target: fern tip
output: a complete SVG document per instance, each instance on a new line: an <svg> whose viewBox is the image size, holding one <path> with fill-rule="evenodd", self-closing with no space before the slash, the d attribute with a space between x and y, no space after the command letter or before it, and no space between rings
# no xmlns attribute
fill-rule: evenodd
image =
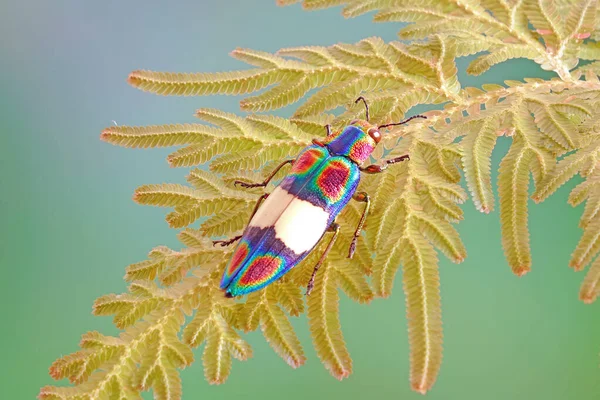
<svg viewBox="0 0 600 400"><path fill-rule="evenodd" d="M56 367L54 362L49 368L48 371L49 371L49 375L55 380L60 380L61 378L57 368Z"/></svg>
<svg viewBox="0 0 600 400"><path fill-rule="evenodd" d="M229 55L232 57L236 58L236 55L241 52L245 50L244 49L240 47L236 47L235 49L229 52Z"/></svg>
<svg viewBox="0 0 600 400"><path fill-rule="evenodd" d="M135 87L136 87L140 84L139 75L144 72L141 70L135 70L130 73L127 78L127 83L132 86Z"/></svg>
<svg viewBox="0 0 600 400"><path fill-rule="evenodd" d="M101 132L100 136L100 140L104 142L110 142L109 137L110 139L110 128L106 128Z"/></svg>
<svg viewBox="0 0 600 400"><path fill-rule="evenodd" d="M303 356L299 358L295 358L290 356L285 361L288 365L294 369L296 369L304 365L306 361L306 358Z"/></svg>
<svg viewBox="0 0 600 400"><path fill-rule="evenodd" d="M46 385L48 386L41 387L40 392L37 397L38 400L45 400L56 399L56 397L52 386Z"/></svg>
<svg viewBox="0 0 600 400"><path fill-rule="evenodd" d="M241 100L240 103L240 109L243 111L251 111L252 109L251 103L250 103L245 100Z"/></svg>
<svg viewBox="0 0 600 400"><path fill-rule="evenodd" d="M513 267L513 273L519 277L521 277L528 273L531 269L529 265L523 265L521 266L517 266Z"/></svg>
<svg viewBox="0 0 600 400"><path fill-rule="evenodd" d="M140 194L136 191L132 196L132 200L136 203L139 203L140 198Z"/></svg>
<svg viewBox="0 0 600 400"><path fill-rule="evenodd" d="M582 291L581 293L580 291L579 297L582 302L586 304L592 304L596 300L597 296L595 293L591 293L587 291Z"/></svg>
<svg viewBox="0 0 600 400"><path fill-rule="evenodd" d="M425 387L420 383L412 383L411 388L412 386L412 390L423 395L425 395L427 392L427 388Z"/></svg>
<svg viewBox="0 0 600 400"><path fill-rule="evenodd" d="M569 267L573 269L574 271L578 272L583 270L585 266L585 265L582 264L581 261L572 260L569 264Z"/></svg>
<svg viewBox="0 0 600 400"><path fill-rule="evenodd" d="M334 376L338 381L342 381L344 379L349 377L351 373L351 371L344 369L343 370L337 371L332 371L332 374L334 374Z"/></svg>
<svg viewBox="0 0 600 400"><path fill-rule="evenodd" d="M575 269L573 270L578 270L582 268L581 263L580 261L575 259L571 259L569 263L569 267Z"/></svg>

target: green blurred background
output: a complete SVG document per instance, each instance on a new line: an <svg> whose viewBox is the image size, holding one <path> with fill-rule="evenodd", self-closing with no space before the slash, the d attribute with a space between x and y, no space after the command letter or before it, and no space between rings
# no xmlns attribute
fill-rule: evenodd
<svg viewBox="0 0 600 400"><path fill-rule="evenodd" d="M135 125L194 122L193 113L197 107L215 107L240 113L236 97L168 98L146 94L129 87L125 81L130 70L219 71L246 67L227 55L237 46L273 51L283 47L354 42L373 35L394 41L399 24L372 24L369 16L344 21L338 9L308 13L295 6L280 9L273 0L182 1L132 0L127 1L25 0L0 3L0 138L1 265L0 399L33 399L41 386L53 383L46 370L57 357L75 351L81 334L89 330L116 333L109 318L92 317L90 308L95 298L105 293L125 291L124 266L143 259L153 245L179 246L164 220L165 210L137 206L130 200L134 189L143 183L182 182L187 170L169 168L164 158L169 150L127 150L99 142L101 129L112 124ZM442 260L441 269L445 359L437 382L428 399L600 399L600 304L586 306L577 299L582 275L568 269L568 260L581 234L577 224L582 208L572 209L565 201L574 181L542 205L532 206L530 224L534 263L532 272L521 279L511 273L502 254L497 211L488 216L477 213L470 202L465 204L466 220L458 226L470 255L461 266ZM295 371L287 367L255 332L247 336L256 353L248 363L235 362L230 380L223 386L208 386L199 361L183 372L184 398L228 399L236 396L251 399L422 398L408 388L408 348L403 296L398 275L395 293L387 300L377 300L367 307L342 299L341 318L346 340L354 361L354 374L342 383L329 376L312 349L305 318L294 320L308 357L307 365ZM534 64L518 60L493 69L477 79L459 73L464 86L532 76L549 77ZM494 172L510 141L505 139L494 154ZM464 72L468 60L461 59L458 68ZM278 114L290 115L290 108Z"/></svg>

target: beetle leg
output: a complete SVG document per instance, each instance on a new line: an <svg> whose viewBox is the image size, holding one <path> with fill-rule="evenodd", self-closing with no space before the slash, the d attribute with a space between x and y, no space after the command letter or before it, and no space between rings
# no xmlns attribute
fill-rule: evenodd
<svg viewBox="0 0 600 400"><path fill-rule="evenodd" d="M307 287L306 295L309 296L313 288L314 284L315 277L319 268L320 268L324 261L327 255L331 249L339 233L340 227L336 222L332 222L332 223L327 230L334 233L324 252L323 253L315 266Z"/></svg>
<svg viewBox="0 0 600 400"><path fill-rule="evenodd" d="M356 229L352 240L349 249L348 258L352 258L354 254L356 248L356 244L360 235L368 214L370 206L370 198L366 192L360 192L353 195L353 199L357 201L366 203L361 217Z"/></svg>
<svg viewBox="0 0 600 400"><path fill-rule="evenodd" d="M227 240L219 240L213 241L213 246L216 246L218 243L221 247L225 247L230 245L236 241L240 239L241 239L242 235L239 235ZM266 193L259 198L252 212L248 222L249 223L252 219L256 213L259 207L263 200L265 200L269 195L270 194Z"/></svg>
<svg viewBox="0 0 600 400"><path fill-rule="evenodd" d="M364 167L359 167L360 171L370 174L380 173L384 171L389 165L397 163L406 160L410 160L409 155L405 155L391 159L385 160L383 165L379 165L375 164Z"/></svg>
<svg viewBox="0 0 600 400"><path fill-rule="evenodd" d="M213 242L213 246L219 245L222 247L226 247L230 245L238 240L242 238L242 235L239 235L227 240L214 240Z"/></svg>
<svg viewBox="0 0 600 400"><path fill-rule="evenodd" d="M329 136L333 133L331 133L331 128L330 124L326 124L328 125L325 125L325 129L326 129L327 136Z"/></svg>
<svg viewBox="0 0 600 400"><path fill-rule="evenodd" d="M241 181L238 180L234 181L234 186L237 186L238 184L243 187L246 188L262 187L266 187L267 185L277 173L281 168L287 164L291 164L295 161L292 159L283 162L275 168L271 174L261 183L248 183Z"/></svg>

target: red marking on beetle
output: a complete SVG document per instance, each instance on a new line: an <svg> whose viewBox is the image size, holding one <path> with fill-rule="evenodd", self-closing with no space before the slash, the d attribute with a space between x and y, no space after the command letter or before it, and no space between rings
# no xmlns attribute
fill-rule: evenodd
<svg viewBox="0 0 600 400"><path fill-rule="evenodd" d="M242 262L247 256L249 252L248 247L246 243L240 243L239 247L238 248L233 256L229 267L227 272L230 277L236 270Z"/></svg>
<svg viewBox="0 0 600 400"><path fill-rule="evenodd" d="M299 174L305 173L314 165L320 154L320 151L316 149L312 149L307 151L301 155L299 159L294 163L292 170L293 173L301 173Z"/></svg>
<svg viewBox="0 0 600 400"><path fill-rule="evenodd" d="M333 200L338 200L344 190L350 174L349 167L340 161L333 161L325 168L324 168L317 181L318 186L323 192L325 196Z"/></svg>
<svg viewBox="0 0 600 400"><path fill-rule="evenodd" d="M356 142L352 147L349 154L350 158L358 162L362 162L366 160L373 151L375 147L369 143L369 142L365 140L361 140Z"/></svg>
<svg viewBox="0 0 600 400"><path fill-rule="evenodd" d="M248 268L239 281L239 285L246 286L259 284L265 281L274 275L279 270L283 260L272 255L263 256L257 257Z"/></svg>

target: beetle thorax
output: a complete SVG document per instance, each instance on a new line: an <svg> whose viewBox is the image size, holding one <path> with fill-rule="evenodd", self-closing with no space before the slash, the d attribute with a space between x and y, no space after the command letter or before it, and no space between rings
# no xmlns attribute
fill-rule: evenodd
<svg viewBox="0 0 600 400"><path fill-rule="evenodd" d="M327 137L325 143L327 147L332 154L346 156L356 163L360 165L368 158L375 148L379 140L379 132L375 126L364 120L355 120L349 125L337 132Z"/></svg>

